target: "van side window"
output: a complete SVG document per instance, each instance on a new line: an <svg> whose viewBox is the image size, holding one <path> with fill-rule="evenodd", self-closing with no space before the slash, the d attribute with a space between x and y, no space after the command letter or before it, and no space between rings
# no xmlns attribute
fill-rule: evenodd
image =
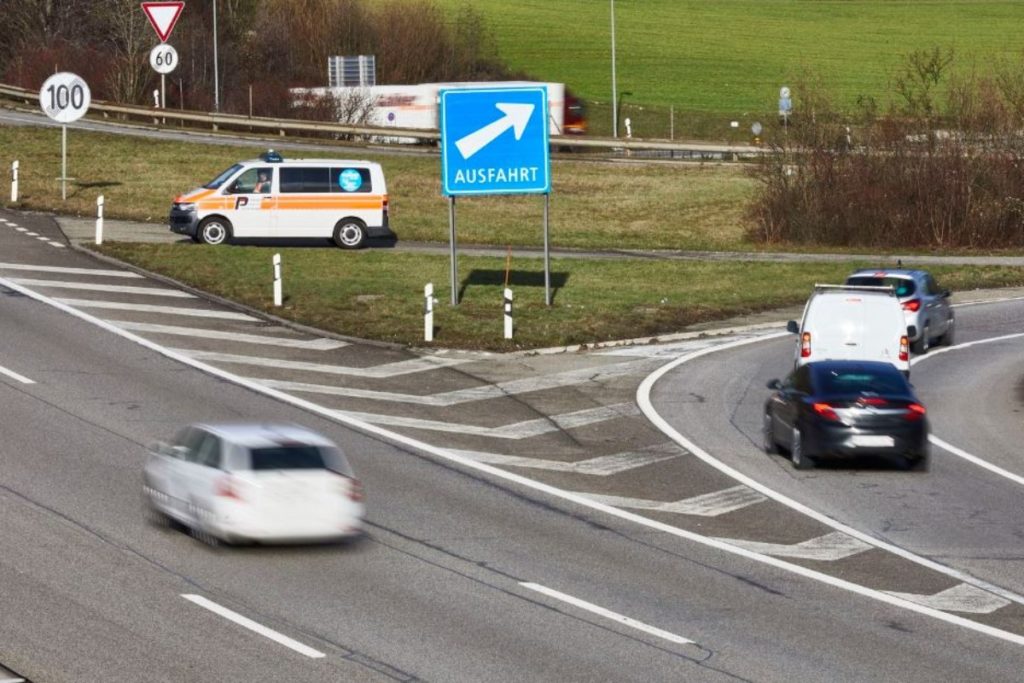
<svg viewBox="0 0 1024 683"><path fill-rule="evenodd" d="M331 192L330 169L326 168L306 167L281 167L280 172L280 188L282 193L326 193Z"/></svg>
<svg viewBox="0 0 1024 683"><path fill-rule="evenodd" d="M331 191L335 192L352 193L369 193L373 192L370 170L369 168L352 167L342 168L335 167L330 169L330 177L332 182Z"/></svg>

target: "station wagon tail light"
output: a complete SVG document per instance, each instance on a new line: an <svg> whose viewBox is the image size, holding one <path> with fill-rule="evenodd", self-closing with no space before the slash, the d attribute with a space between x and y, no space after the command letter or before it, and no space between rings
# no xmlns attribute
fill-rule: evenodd
<svg viewBox="0 0 1024 683"><path fill-rule="evenodd" d="M905 418L909 421L915 421L923 418L926 414L926 408L922 405L918 403L911 403L907 405L907 411Z"/></svg>
<svg viewBox="0 0 1024 683"><path fill-rule="evenodd" d="M231 475L226 475L216 480L214 492L217 497L227 498L241 501L242 499L237 486L237 483Z"/></svg>
<svg viewBox="0 0 1024 683"><path fill-rule="evenodd" d="M909 361L909 341L908 336L904 335L900 337L899 358L900 361Z"/></svg>
<svg viewBox="0 0 1024 683"><path fill-rule="evenodd" d="M902 308L907 311L916 312L920 309L921 305L921 299L914 299L902 303Z"/></svg>
<svg viewBox="0 0 1024 683"><path fill-rule="evenodd" d="M811 356L811 333L805 332L801 336L800 355L803 359Z"/></svg>
<svg viewBox="0 0 1024 683"><path fill-rule="evenodd" d="M344 477L343 492L352 502L361 502L364 498L363 488L360 480L353 477Z"/></svg>
<svg viewBox="0 0 1024 683"><path fill-rule="evenodd" d="M838 422L839 418L832 405L828 403L821 402L819 403L812 403L812 409L814 410L815 414L825 419Z"/></svg>

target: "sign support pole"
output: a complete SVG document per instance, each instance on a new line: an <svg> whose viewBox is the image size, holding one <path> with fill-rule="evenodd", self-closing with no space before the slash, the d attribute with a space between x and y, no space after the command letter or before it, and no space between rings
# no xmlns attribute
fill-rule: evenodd
<svg viewBox="0 0 1024 683"><path fill-rule="evenodd" d="M449 216L450 238L450 269L451 305L455 307L458 303L457 276L456 233L455 212L455 195L449 195Z"/></svg>
<svg viewBox="0 0 1024 683"><path fill-rule="evenodd" d="M550 273L549 224L549 202L550 194L545 192L544 197L543 224L544 242L544 267L545 289L545 304L550 307L552 302L551 296Z"/></svg>
<svg viewBox="0 0 1024 683"><path fill-rule="evenodd" d="M66 201L67 160L67 127L65 124L62 128L62 170L61 177L62 199Z"/></svg>

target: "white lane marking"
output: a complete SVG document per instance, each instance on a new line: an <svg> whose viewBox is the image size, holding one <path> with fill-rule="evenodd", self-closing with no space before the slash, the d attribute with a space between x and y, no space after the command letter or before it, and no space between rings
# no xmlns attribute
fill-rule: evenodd
<svg viewBox="0 0 1024 683"><path fill-rule="evenodd" d="M967 307L972 306L1018 301L1024 300L1024 296L1018 297L1005 297L986 300L982 300L968 301L952 305L953 308Z"/></svg>
<svg viewBox="0 0 1024 683"><path fill-rule="evenodd" d="M217 614L239 625L310 658L324 658L326 654L297 641L274 630L260 624L202 596L191 594L181 594L182 597L197 605Z"/></svg>
<svg viewBox="0 0 1024 683"><path fill-rule="evenodd" d="M27 233L29 231L25 228L21 227L16 227L16 230L23 233Z"/></svg>
<svg viewBox="0 0 1024 683"><path fill-rule="evenodd" d="M697 642L652 626L558 591L546 587L539 584L528 582L520 582L520 586L543 594L554 599L564 602L584 610L598 615L632 628L678 644L694 644Z"/></svg>
<svg viewBox="0 0 1024 683"><path fill-rule="evenodd" d="M929 434L929 442L971 463L1019 485L1024 486L1024 477L1009 471L985 460L941 439L933 434ZM1024 333L1016 333L1007 335L972 341L950 347L942 347L932 350L926 355L916 357L910 361L914 364L942 354L975 346L1017 339L1024 338Z"/></svg>
<svg viewBox="0 0 1024 683"><path fill-rule="evenodd" d="M769 498L827 526L891 553L906 560L990 592L1017 603L1024 604L1024 597L1011 591L974 577L925 557L917 555L900 547L873 537L848 525L842 523L768 487L715 458L673 428L655 409L649 397L655 383L668 372L685 363L715 352L791 335L787 331L775 334L755 339L744 339L683 356L666 364L646 378L637 389L637 401L643 413L653 425L678 444L706 463L735 480L761 493ZM1024 645L1024 636L1020 636L1020 642Z"/></svg>
<svg viewBox="0 0 1024 683"><path fill-rule="evenodd" d="M0 373L18 381L24 384L35 384L34 381L26 377L4 367L0 365Z"/></svg>
<svg viewBox="0 0 1024 683"><path fill-rule="evenodd" d="M31 231L25 231L25 234L28 236L38 237L38 233Z"/></svg>
<svg viewBox="0 0 1024 683"><path fill-rule="evenodd" d="M837 561L870 550L875 547L841 532L832 532L822 536L794 544L778 544L730 538L719 538L719 540L759 553L773 556L824 561Z"/></svg>
<svg viewBox="0 0 1024 683"><path fill-rule="evenodd" d="M466 450L452 450L456 455L478 462L507 467L518 467L599 476L610 476L680 456L681 451L674 443L668 443L640 451L626 452L592 458L581 461L570 462Z"/></svg>
<svg viewBox="0 0 1024 683"><path fill-rule="evenodd" d="M765 496L745 486L737 486L672 502L660 501L595 494L582 494L598 502L616 507L707 517L714 517L751 506L768 500ZM721 539L730 543L730 539Z"/></svg>
<svg viewBox="0 0 1024 683"><path fill-rule="evenodd" d="M45 242L50 242L50 239L47 237L41 236L37 236L36 239Z"/></svg>
<svg viewBox="0 0 1024 683"><path fill-rule="evenodd" d="M488 465L460 457L448 450L338 413L324 406L258 384L221 369L184 356L87 313L59 303L51 298L0 278L0 284L185 365L293 406L341 423L350 428L378 437L391 443L417 450L504 481L626 521L732 555L737 556L895 607L951 624L1007 642L1024 646L1024 636L951 614L802 566L769 556L760 554L630 512L593 501L584 496ZM1008 593L999 589L996 594Z"/></svg>
<svg viewBox="0 0 1024 683"><path fill-rule="evenodd" d="M49 242L49 245L58 248L65 248L65 245L62 244L57 242L51 242L53 241Z"/></svg>
<svg viewBox="0 0 1024 683"><path fill-rule="evenodd" d="M496 427L491 427L379 414L343 411L334 411L336 415L342 416L363 422L397 427L473 435L492 438L518 440L537 436L561 430L567 430L622 417L632 417L640 414L635 405L629 402L610 406L604 406L514 423Z"/></svg>
<svg viewBox="0 0 1024 683"><path fill-rule="evenodd" d="M202 360L223 363L231 363L323 373L353 376L367 378L389 378L448 367L467 362L467 359L426 357L410 359L366 367L357 367L294 361L272 358L268 358L185 349L173 349L177 352Z"/></svg>
<svg viewBox="0 0 1024 683"><path fill-rule="evenodd" d="M690 352L727 342L724 337L701 337L696 339L688 339L676 342L639 345L618 349L596 352L596 355L607 356L621 356L655 358L674 357L683 352ZM730 337L732 339L739 337L757 336L777 329L783 325L782 323L773 323L770 330L760 333L748 330L741 334L737 334Z"/></svg>
<svg viewBox="0 0 1024 683"><path fill-rule="evenodd" d="M967 584L962 583L933 595L906 593L886 591L890 594L922 605L941 610L978 614L989 614L1012 603Z"/></svg>
<svg viewBox="0 0 1024 683"><path fill-rule="evenodd" d="M127 271L100 269L65 267L8 263L0 263L0 270L15 270L50 273L76 274L139 279L143 277L133 272Z"/></svg>
<svg viewBox="0 0 1024 683"><path fill-rule="evenodd" d="M229 332L200 328L195 328L123 321L110 321L110 324L125 330L129 330L169 335L187 336L199 338L224 340L247 343L326 351L347 346L348 342L322 338L307 340ZM179 354L175 356L186 357Z"/></svg>
<svg viewBox="0 0 1024 683"><path fill-rule="evenodd" d="M10 278L11 282L23 285L44 287L60 289L70 289L156 296L179 298L198 298L194 295L183 291L164 288L109 285L69 281L45 280L26 278Z"/></svg>
<svg viewBox="0 0 1024 683"><path fill-rule="evenodd" d="M168 315L175 315L245 321L257 321L260 319L242 313L226 311L167 306L140 304L131 304L105 301L82 299L56 298L56 300L71 306L115 310L158 313Z"/></svg>

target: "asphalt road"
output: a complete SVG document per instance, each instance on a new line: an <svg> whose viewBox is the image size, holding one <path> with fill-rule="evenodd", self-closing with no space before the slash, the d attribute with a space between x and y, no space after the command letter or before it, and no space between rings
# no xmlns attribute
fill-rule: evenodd
<svg viewBox="0 0 1024 683"><path fill-rule="evenodd" d="M1024 666L1022 646L801 576L791 571L646 526L373 438L182 365L5 287L0 297L0 422L0 520L0 662L32 680L353 680L386 678L440 680L1008 680ZM190 421L221 418L290 419L322 430L344 446L368 491L369 537L352 546L211 549L178 532L150 525L141 512L139 496L143 446ZM53 238L0 232L5 257L31 262L52 254L69 266L89 259L54 247ZM649 490L682 490L708 477L700 464L678 460L626 485ZM325 655L314 659L243 628L181 596L201 595ZM755 537L768 538L762 523L782 523L795 532L808 524L761 509L762 524L743 524ZM718 523L699 517L692 527L711 533ZM610 610L637 623L594 613L587 605ZM620 425L601 437L613 441L629 433ZM620 484L605 483L597 487L612 494ZM600 390L618 392L613 382Z"/></svg>

